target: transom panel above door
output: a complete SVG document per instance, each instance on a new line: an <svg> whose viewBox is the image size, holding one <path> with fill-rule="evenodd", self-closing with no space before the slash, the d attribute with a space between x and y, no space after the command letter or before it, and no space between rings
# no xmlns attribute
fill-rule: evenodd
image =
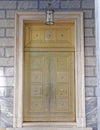
<svg viewBox="0 0 100 130"><path fill-rule="evenodd" d="M39 22L35 23L30 23L26 22L24 25L24 47L27 48L37 48L35 47L42 48L60 48L64 47L73 49L74 51L75 47L75 24L72 20L71 22L63 23L63 22L61 23L57 23L53 25L46 25L42 23L37 23Z"/></svg>

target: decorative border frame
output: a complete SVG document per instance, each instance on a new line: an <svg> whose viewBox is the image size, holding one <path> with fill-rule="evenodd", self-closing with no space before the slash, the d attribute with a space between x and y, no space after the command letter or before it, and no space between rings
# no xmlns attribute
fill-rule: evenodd
<svg viewBox="0 0 100 130"><path fill-rule="evenodd" d="M48 126L52 127L54 126L55 128L59 126L60 127L62 126L66 128L71 127L86 127L85 107L85 94L84 75L84 48L83 31L83 13L81 12L55 12L55 20L65 21L70 20L76 21L75 22L75 34L76 32L75 39L75 66L76 88L76 122L50 122L46 123L46 122L43 123L39 122L27 123L23 123L23 25L25 20L31 21L30 20L44 21L45 17L45 13L43 12L17 12L15 21L17 22L15 23L16 29L16 36L15 43L16 41L15 50L15 80L14 99L14 114L13 127L26 127L31 126L36 127L34 126L41 127Z"/></svg>

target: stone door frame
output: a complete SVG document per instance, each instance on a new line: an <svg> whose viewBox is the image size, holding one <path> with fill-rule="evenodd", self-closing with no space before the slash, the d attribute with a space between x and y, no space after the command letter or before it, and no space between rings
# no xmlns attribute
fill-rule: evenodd
<svg viewBox="0 0 100 130"><path fill-rule="evenodd" d="M42 122L24 123L23 120L23 53L24 55L23 48L23 27L24 21L37 20L39 21L40 20L44 22L45 18L45 13L43 12L17 12L15 21L17 22L15 23L16 29L16 36L15 43L16 41L15 48L15 81L14 100L14 114L13 127L19 127L38 126L50 126L54 127L58 126L70 127L86 127L85 107L85 94L84 75L84 52L83 27L83 13L81 12L55 12L54 17L55 15L55 20L66 21L71 20L75 21L75 33L76 31L75 40L75 67L76 65L75 70L76 76L75 74L76 80L75 78L76 84L76 122L47 122L49 123L45 122L41 123Z"/></svg>

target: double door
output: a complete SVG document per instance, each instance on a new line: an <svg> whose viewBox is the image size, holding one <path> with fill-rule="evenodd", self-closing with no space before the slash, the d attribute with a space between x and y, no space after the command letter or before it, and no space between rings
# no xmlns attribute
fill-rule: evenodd
<svg viewBox="0 0 100 130"><path fill-rule="evenodd" d="M26 51L24 54L24 99L23 109L24 107L23 114L23 119L25 122L28 121L36 121L59 122L64 122L68 121L74 122L76 118L75 115L75 103L75 69L74 52L61 52L63 51L57 52L53 52L47 51L49 52L44 52Z"/></svg>

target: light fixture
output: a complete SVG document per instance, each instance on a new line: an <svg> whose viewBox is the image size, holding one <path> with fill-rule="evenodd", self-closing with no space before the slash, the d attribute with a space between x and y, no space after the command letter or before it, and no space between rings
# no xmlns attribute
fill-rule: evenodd
<svg viewBox="0 0 100 130"><path fill-rule="evenodd" d="M51 7L51 3L50 0L49 0L47 9L46 10L46 17L45 21L46 19L45 23L48 25L54 24L54 11Z"/></svg>

